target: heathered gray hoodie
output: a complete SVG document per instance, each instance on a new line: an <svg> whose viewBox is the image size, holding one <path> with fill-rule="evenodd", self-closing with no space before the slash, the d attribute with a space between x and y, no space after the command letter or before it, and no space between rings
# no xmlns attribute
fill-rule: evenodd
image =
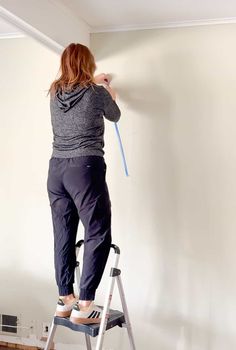
<svg viewBox="0 0 236 350"><path fill-rule="evenodd" d="M110 121L117 122L120 117L120 110L116 103L112 98L108 91L102 86L94 85L85 88L78 85L71 90L64 92L60 90L57 91L55 96L50 98L50 104L51 118L54 140L52 157L67 158L92 155L103 156L104 138L104 117Z"/></svg>

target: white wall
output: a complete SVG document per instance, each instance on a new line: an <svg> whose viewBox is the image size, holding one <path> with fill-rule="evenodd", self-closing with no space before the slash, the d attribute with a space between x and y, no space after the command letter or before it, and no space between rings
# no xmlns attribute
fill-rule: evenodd
<svg viewBox="0 0 236 350"><path fill-rule="evenodd" d="M236 107L236 53L235 46L236 24L203 27L96 34L92 35L91 45L97 59L99 71L115 73L113 85L117 88L122 115L120 126L126 151L130 174L129 178L124 177L113 128L107 128L108 147L107 158L109 165L108 177L113 205L113 228L115 240L122 248L122 265L129 306L139 349L162 350L233 350L236 346L235 332L236 302L236 260L235 256L236 238L236 221L235 217L236 203L236 143L235 139L236 121L235 117Z"/></svg>
<svg viewBox="0 0 236 350"><path fill-rule="evenodd" d="M236 285L235 280L235 184L235 118L236 52L234 43L236 25L98 34L92 35L92 48L97 58L98 70L114 73L114 85L118 91L118 99L122 112L120 127L131 177L125 178L113 125L106 123L106 159L108 166L108 181L113 207L113 241L120 246L123 281L138 349L163 350L234 350L236 343L234 336L235 332ZM37 333L41 333L41 323L49 320L54 311L57 295L54 279L52 228L46 189L46 182L48 162L51 152L51 131L49 109L49 100L45 96L50 83L55 78L59 65L59 56L29 38L0 40L0 70L1 114L0 143L2 165L0 175L0 282L0 313L21 314L23 324L29 324L34 320ZM125 330L115 329L106 334L105 349L129 350ZM84 339L68 330L61 330L55 340L60 343L84 344ZM108 276L107 270L97 295L97 302L102 304ZM112 304L113 308L120 308L117 291ZM79 239L83 235L80 228Z"/></svg>

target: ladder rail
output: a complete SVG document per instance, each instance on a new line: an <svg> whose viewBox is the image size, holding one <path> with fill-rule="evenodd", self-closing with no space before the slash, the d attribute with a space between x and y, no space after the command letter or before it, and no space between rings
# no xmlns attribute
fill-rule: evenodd
<svg viewBox="0 0 236 350"><path fill-rule="evenodd" d="M85 333L85 337L87 350L92 350L91 342L90 337L89 335Z"/></svg>
<svg viewBox="0 0 236 350"><path fill-rule="evenodd" d="M122 305L122 307L124 314L125 318L125 322L127 329L129 339L130 343L131 349L134 350L136 349L134 341L134 338L131 324L129 316L128 309L125 297L123 286L120 275L118 275L117 277L116 275L116 279L118 287Z"/></svg>
<svg viewBox="0 0 236 350"><path fill-rule="evenodd" d="M54 337L56 331L57 325L55 325L54 320L53 318L53 321L52 321L49 333L46 344L44 350L50 350L51 348L51 347Z"/></svg>
<svg viewBox="0 0 236 350"><path fill-rule="evenodd" d="M81 278L80 269L80 263L77 258L78 258L81 246L84 244L84 240L80 240L76 243L75 248L76 246L76 264L75 271L76 285L77 291L79 295L80 276Z"/></svg>
<svg viewBox="0 0 236 350"><path fill-rule="evenodd" d="M108 323L109 311L113 293L115 281L115 276L111 276L113 275L111 273L110 278L109 285L107 291L106 297L101 320L99 331L98 338L96 346L96 350L102 350L103 343L104 341L104 336L106 331L107 321ZM120 251L115 248L118 246L114 246L116 247L112 247L115 249L115 256L114 267L113 269L117 269L118 263L119 263Z"/></svg>

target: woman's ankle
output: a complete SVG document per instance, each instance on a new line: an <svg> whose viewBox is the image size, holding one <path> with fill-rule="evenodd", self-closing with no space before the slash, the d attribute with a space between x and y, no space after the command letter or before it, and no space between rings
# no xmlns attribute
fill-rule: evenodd
<svg viewBox="0 0 236 350"><path fill-rule="evenodd" d="M60 296L58 297L64 301L62 302L69 303L75 299L75 298L74 294L68 294L70 295Z"/></svg>
<svg viewBox="0 0 236 350"><path fill-rule="evenodd" d="M79 305L83 307L89 307L93 300L79 300Z"/></svg>

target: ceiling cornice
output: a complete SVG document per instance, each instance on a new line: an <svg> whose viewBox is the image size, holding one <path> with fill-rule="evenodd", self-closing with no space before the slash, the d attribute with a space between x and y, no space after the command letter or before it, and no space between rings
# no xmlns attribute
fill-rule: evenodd
<svg viewBox="0 0 236 350"><path fill-rule="evenodd" d="M22 33L20 37L25 33L39 41L44 45L51 48L55 51L59 53L63 50L63 47L59 44L35 28L24 21L20 18L16 16L12 13L4 8L0 6L0 17L4 19L3 20L7 21L14 26L19 29ZM13 38L12 34L15 35L14 38L18 37L19 38L16 33L4 33L4 34L0 36L1 39L12 38Z"/></svg>
<svg viewBox="0 0 236 350"><path fill-rule="evenodd" d="M142 25L132 25L110 26L101 26L91 27L91 34L94 33L110 32L131 31L137 30L154 29L176 28L183 27L188 27L199 26L212 25L236 23L236 17L231 17L233 18L222 18L212 19L200 20L182 21L159 23L146 24Z"/></svg>

